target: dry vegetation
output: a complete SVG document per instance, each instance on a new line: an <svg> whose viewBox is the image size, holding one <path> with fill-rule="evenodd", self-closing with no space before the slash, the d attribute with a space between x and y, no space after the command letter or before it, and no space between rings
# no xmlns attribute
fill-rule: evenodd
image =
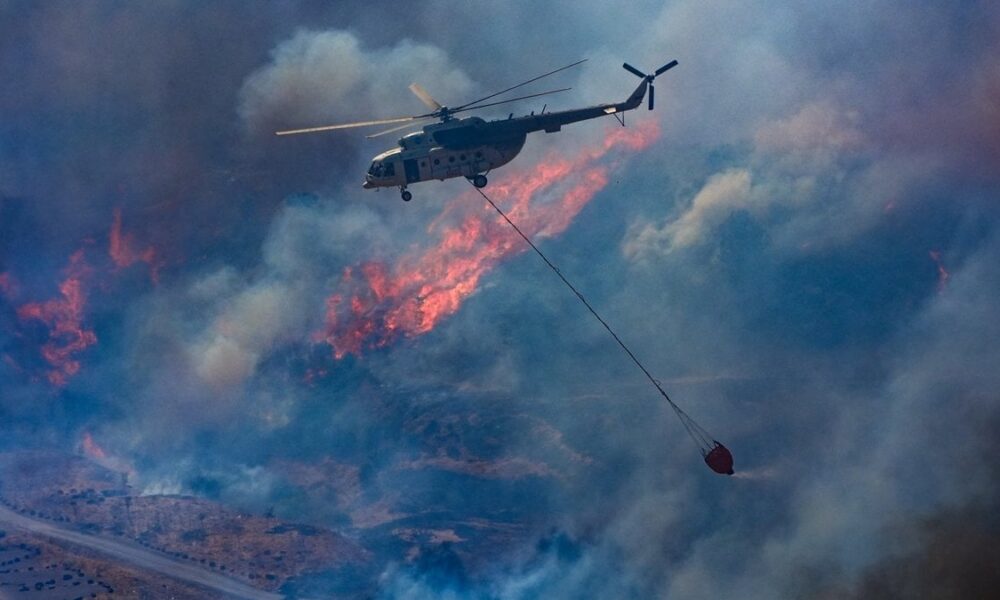
<svg viewBox="0 0 1000 600"><path fill-rule="evenodd" d="M186 496L136 496L123 476L81 457L39 452L18 452L0 455L0 501L20 513L95 534L130 540L178 559L192 562L246 581L263 589L276 590L288 579L308 572L330 569L346 563L364 562L369 555L355 542L330 530L287 522L271 517L237 512L215 502Z"/></svg>

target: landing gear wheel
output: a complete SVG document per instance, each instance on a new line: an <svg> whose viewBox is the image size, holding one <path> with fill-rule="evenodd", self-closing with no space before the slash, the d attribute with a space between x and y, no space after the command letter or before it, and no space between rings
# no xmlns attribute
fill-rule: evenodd
<svg viewBox="0 0 1000 600"><path fill-rule="evenodd" d="M483 188L487 185L488 181L485 175L480 174L475 176L472 180L473 185L478 188Z"/></svg>
<svg viewBox="0 0 1000 600"><path fill-rule="evenodd" d="M408 202L412 199L412 193L404 189L401 193L401 197L403 201Z"/></svg>

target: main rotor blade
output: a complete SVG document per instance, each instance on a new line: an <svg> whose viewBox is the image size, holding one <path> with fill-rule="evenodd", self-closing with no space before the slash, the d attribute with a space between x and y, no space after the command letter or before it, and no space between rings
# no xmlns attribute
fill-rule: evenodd
<svg viewBox="0 0 1000 600"><path fill-rule="evenodd" d="M463 110L481 102L508 92L528 84L543 78L586 62L588 59L581 60L533 78L501 91L497 92L460 106L450 112L455 112L459 110Z"/></svg>
<svg viewBox="0 0 1000 600"><path fill-rule="evenodd" d="M420 115L416 116L411 116L358 122L298 129L290 130L276 131L275 134L279 136L326 131L367 126L395 123L408 122L426 117L428 115Z"/></svg>
<svg viewBox="0 0 1000 600"><path fill-rule="evenodd" d="M573 88L560 88L562 89L551 90L534 94L519 97L471 107L462 108L450 111L452 114L465 111L478 109L497 105L516 101L540 96L565 91L569 90Z"/></svg>
<svg viewBox="0 0 1000 600"><path fill-rule="evenodd" d="M409 89L429 108L433 111L441 110L442 105L438 102L421 86L417 83L411 83Z"/></svg>
<svg viewBox="0 0 1000 600"><path fill-rule="evenodd" d="M366 139L370 139L378 137L386 134L405 129L418 126L418 121L425 121L430 119L417 119L412 122L405 123L401 125L369 135L365 135Z"/></svg>
<svg viewBox="0 0 1000 600"><path fill-rule="evenodd" d="M658 76L664 72L678 65L678 60L672 60L672 61L656 70L654 76Z"/></svg>
<svg viewBox="0 0 1000 600"><path fill-rule="evenodd" d="M637 69L633 67L627 63L623 63L623 68L631 72L637 76L644 79L647 75L643 73Z"/></svg>

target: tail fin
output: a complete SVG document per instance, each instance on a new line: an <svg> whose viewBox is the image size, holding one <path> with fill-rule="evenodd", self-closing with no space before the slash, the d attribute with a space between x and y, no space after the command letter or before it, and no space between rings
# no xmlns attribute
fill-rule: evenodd
<svg viewBox="0 0 1000 600"><path fill-rule="evenodd" d="M647 91L648 83L644 78L643 80L625 102L625 110L631 110L637 108L642 102Z"/></svg>

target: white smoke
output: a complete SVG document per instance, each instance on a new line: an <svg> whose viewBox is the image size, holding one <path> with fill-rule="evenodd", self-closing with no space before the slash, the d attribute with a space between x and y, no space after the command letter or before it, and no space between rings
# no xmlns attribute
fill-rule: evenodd
<svg viewBox="0 0 1000 600"><path fill-rule="evenodd" d="M426 113L428 108L407 90L410 82L419 82L442 104L454 104L471 99L472 83L462 70L455 66L445 52L437 47L404 39L392 47L365 49L353 33L338 30L318 31L303 30L273 49L271 62L250 75L245 81L240 94L239 113L249 131L260 132L278 126L305 126Z"/></svg>

